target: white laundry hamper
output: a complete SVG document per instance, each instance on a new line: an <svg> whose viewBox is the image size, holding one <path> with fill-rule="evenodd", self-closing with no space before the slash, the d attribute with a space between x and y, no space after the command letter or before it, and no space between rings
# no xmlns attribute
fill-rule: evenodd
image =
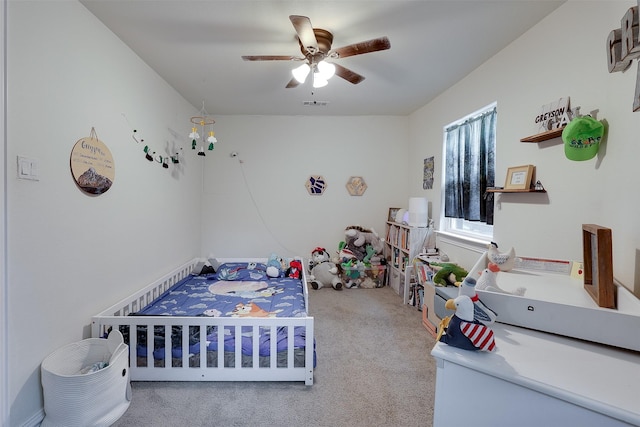
<svg viewBox="0 0 640 427"><path fill-rule="evenodd" d="M43 388L45 417L40 426L44 427L63 426L67 427L78 426L84 427L95 426L109 426L119 419L129 407L131 398L128 345L124 343L122 334L114 329L106 339L98 338L90 338L67 345L50 354L41 364L41 380ZM107 366L85 373L89 368L102 366L105 361Z"/></svg>

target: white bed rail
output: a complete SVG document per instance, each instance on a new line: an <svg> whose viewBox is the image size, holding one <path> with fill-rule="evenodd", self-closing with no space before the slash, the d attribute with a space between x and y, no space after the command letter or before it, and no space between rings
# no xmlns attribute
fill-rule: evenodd
<svg viewBox="0 0 640 427"><path fill-rule="evenodd" d="M176 283L190 274L198 260L194 259L179 267L92 318L92 337L103 337L112 329L124 329L128 332L130 352L130 372L132 381L303 381L308 385L313 385L314 353L314 317L245 317L241 318L227 317L205 317L141 316L130 315L139 311ZM208 331L213 329L233 334L236 338L234 351L208 351ZM266 333L275 338L279 329L287 330L286 358L277 351L277 339L271 339L269 354L276 357L261 358L259 354L260 336ZM305 336L304 347L296 349L304 355L297 354L294 342L294 328L304 328ZM251 336L252 356L243 356L241 336ZM178 355L173 354L174 326L181 332L180 342L182 347ZM198 331L199 352L192 352L190 348L190 335L193 330ZM164 344L160 349L164 356L160 362L154 358L154 350L158 352L158 328L164 338ZM304 269L302 270L305 305L308 314L308 291ZM225 333L217 333L217 349L224 349ZM266 259L229 259L217 259L221 262L242 261L266 262ZM145 330L146 342L138 343L138 330ZM138 344L146 349L140 357L138 353ZM301 356L305 360L300 363Z"/></svg>

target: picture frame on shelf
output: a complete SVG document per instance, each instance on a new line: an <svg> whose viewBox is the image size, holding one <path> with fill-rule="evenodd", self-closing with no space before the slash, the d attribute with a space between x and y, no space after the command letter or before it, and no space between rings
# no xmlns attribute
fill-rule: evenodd
<svg viewBox="0 0 640 427"><path fill-rule="evenodd" d="M389 208L387 221L391 222L395 222L396 220L396 216L398 212L401 208Z"/></svg>
<svg viewBox="0 0 640 427"><path fill-rule="evenodd" d="M615 308L615 285L613 279L612 246L612 232L609 228L593 224L582 224L582 230L583 240L584 288L587 292L594 300L598 306L605 308Z"/></svg>
<svg viewBox="0 0 640 427"><path fill-rule="evenodd" d="M509 190L527 190L530 188L535 166L531 165L523 165L508 168L507 173L504 189Z"/></svg>

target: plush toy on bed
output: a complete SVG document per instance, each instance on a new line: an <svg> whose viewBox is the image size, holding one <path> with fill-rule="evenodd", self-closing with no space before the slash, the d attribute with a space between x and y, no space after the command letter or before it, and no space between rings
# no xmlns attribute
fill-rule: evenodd
<svg viewBox="0 0 640 427"><path fill-rule="evenodd" d="M276 253L272 253L268 259L266 266L266 273L268 277L272 278L276 278L283 277L284 273L282 266L282 259L278 257Z"/></svg>
<svg viewBox="0 0 640 427"><path fill-rule="evenodd" d="M311 268L309 277L310 283L313 289L319 289L325 286L331 286L337 290L342 290L343 284L338 273L338 269L335 263L331 262L329 253L323 247L317 247L312 251L311 258L311 264L313 267Z"/></svg>
<svg viewBox="0 0 640 427"><path fill-rule="evenodd" d="M290 262L290 264L286 272L286 277L297 279L301 279L302 273L302 262L299 260L295 259Z"/></svg>

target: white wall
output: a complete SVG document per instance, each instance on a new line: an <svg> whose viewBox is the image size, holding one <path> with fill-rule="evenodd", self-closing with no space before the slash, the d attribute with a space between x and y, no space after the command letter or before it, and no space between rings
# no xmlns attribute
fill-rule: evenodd
<svg viewBox="0 0 640 427"><path fill-rule="evenodd" d="M494 238L504 249L514 246L519 254L526 256L582 260L581 224L594 223L613 229L614 275L626 286L640 294L640 284L635 280L640 242L640 223L637 219L640 201L636 195L640 182L640 176L636 173L640 147L637 140L640 129L640 112L631 112L638 62L624 73L608 73L605 46L609 32L620 25L620 21L627 9L635 5L633 1L581 1L570 1L454 86L410 117L411 191L424 193L433 203L433 212L437 215L441 207L439 189L421 191L422 158L436 156L436 182L442 178L442 138L443 126L494 101L498 104L497 167L496 185L503 185L507 167L534 163L539 178L547 190L547 194L503 194L496 199ZM608 122L608 135L596 159L582 162L566 160L561 138L539 143L520 143L521 138L534 134L533 119L542 105L566 96L570 97L572 106L580 106L583 114L599 108L598 118Z"/></svg>
<svg viewBox="0 0 640 427"><path fill-rule="evenodd" d="M201 159L188 151L179 170L167 170L144 159L143 147L132 140L132 130L123 114L149 144L161 151L168 144L188 144L189 119L196 111L81 5L75 1L8 1L7 211L8 229L8 343L10 426L33 425L42 414L42 397L39 373L41 361L50 353L63 345L89 336L90 317L133 292L133 288L150 282L162 273L199 254ZM115 179L110 191L97 197L88 196L77 188L69 169L70 153L76 141L89 135L92 127L110 150L115 162ZM35 157L39 160L40 181L17 180L16 175L16 155Z"/></svg>
<svg viewBox="0 0 640 427"><path fill-rule="evenodd" d="M220 256L268 256L272 251L284 256L300 255L307 258L315 247L323 246L331 253L335 252L347 226L357 224L375 229L379 235L384 236L386 215L390 206L407 207L409 195L407 189L408 117L292 117L238 116L232 117L216 117L216 136L219 141L212 156L206 156L203 195L202 253ZM309 175L322 175L328 183L323 196L310 196L304 185ZM350 196L345 186L351 176L362 176L369 187L362 196ZM236 159L228 155L234 151L240 154Z"/></svg>

